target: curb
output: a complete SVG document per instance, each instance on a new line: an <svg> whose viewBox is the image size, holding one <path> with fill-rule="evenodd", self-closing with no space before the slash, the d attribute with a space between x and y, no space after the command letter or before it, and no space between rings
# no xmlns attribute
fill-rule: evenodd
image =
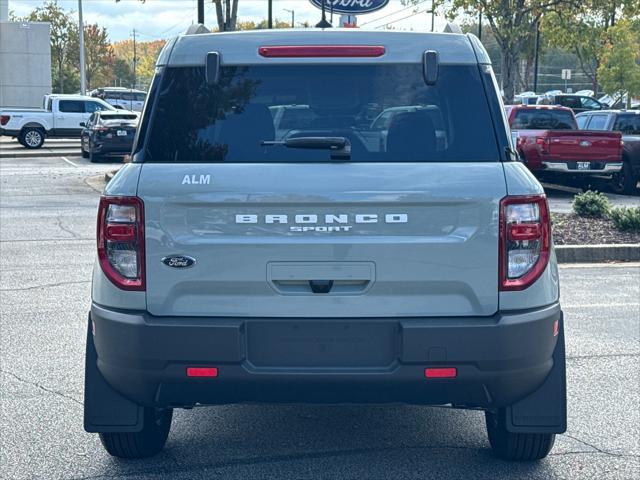
<svg viewBox="0 0 640 480"><path fill-rule="evenodd" d="M590 263L613 262L631 262L640 261L640 244L602 244L600 245L563 245L555 246L555 251L557 259L559 263Z"/></svg>
<svg viewBox="0 0 640 480"><path fill-rule="evenodd" d="M3 151L5 152L0 151L0 158L10 158L14 159L19 158L34 158L55 157L59 157L63 156L68 157L79 157L78 150L74 149L75 150L45 151L32 151L28 153L22 152L18 153Z"/></svg>

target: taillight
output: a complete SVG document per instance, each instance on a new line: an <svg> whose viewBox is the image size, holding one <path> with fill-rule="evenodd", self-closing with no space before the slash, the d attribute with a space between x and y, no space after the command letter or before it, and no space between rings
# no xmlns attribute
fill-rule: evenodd
<svg viewBox="0 0 640 480"><path fill-rule="evenodd" d="M502 199L500 206L500 239L499 262L500 290L521 290L527 288L537 280L545 269L549 261L551 236L548 207L545 195L536 195L532 196L509 196Z"/></svg>
<svg viewBox="0 0 640 480"><path fill-rule="evenodd" d="M540 148L540 152L543 153L548 153L548 148L550 143L548 137L536 137L536 143Z"/></svg>
<svg viewBox="0 0 640 480"><path fill-rule="evenodd" d="M8 115L1 115L0 118L0 125L4 126L5 125L8 123L11 117Z"/></svg>
<svg viewBox="0 0 640 480"><path fill-rule="evenodd" d="M144 206L142 200L137 197L101 197L99 205L97 229L97 244L99 261L104 274L118 287L125 290L145 290L145 268L144 261L145 255L144 232Z"/></svg>

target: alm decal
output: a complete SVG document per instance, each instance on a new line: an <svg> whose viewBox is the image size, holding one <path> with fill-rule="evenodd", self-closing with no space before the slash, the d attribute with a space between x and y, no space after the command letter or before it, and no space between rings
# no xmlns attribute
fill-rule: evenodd
<svg viewBox="0 0 640 480"><path fill-rule="evenodd" d="M185 175L182 181L182 185L188 184L189 185L195 185L199 184L202 185L206 185L210 184L210 175L204 175L202 174L198 175L194 174L190 175Z"/></svg>

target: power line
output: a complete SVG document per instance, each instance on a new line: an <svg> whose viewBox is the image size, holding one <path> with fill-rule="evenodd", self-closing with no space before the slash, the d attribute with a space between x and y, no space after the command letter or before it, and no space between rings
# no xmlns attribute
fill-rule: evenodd
<svg viewBox="0 0 640 480"><path fill-rule="evenodd" d="M426 2L428 0L422 0L414 4L409 6L390 13L381 17L379 17L374 20L361 24L360 27L373 23L406 10L414 8L421 4Z"/></svg>
<svg viewBox="0 0 640 480"><path fill-rule="evenodd" d="M389 22L383 25L377 26L376 29L384 28L385 27L394 23L416 16L416 15L429 12L429 9L424 9L426 10L419 11L407 16Z"/></svg>

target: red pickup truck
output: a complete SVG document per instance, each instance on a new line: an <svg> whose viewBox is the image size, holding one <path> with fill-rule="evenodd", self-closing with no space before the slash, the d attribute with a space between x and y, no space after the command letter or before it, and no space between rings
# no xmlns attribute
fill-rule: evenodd
<svg viewBox="0 0 640 480"><path fill-rule="evenodd" d="M621 134L617 132L579 130L574 114L569 108L556 106L541 106L513 105L505 108L517 152L529 169L540 178L546 180L572 179L581 184L588 180L590 176L610 176L622 169L622 158L623 144Z"/></svg>

